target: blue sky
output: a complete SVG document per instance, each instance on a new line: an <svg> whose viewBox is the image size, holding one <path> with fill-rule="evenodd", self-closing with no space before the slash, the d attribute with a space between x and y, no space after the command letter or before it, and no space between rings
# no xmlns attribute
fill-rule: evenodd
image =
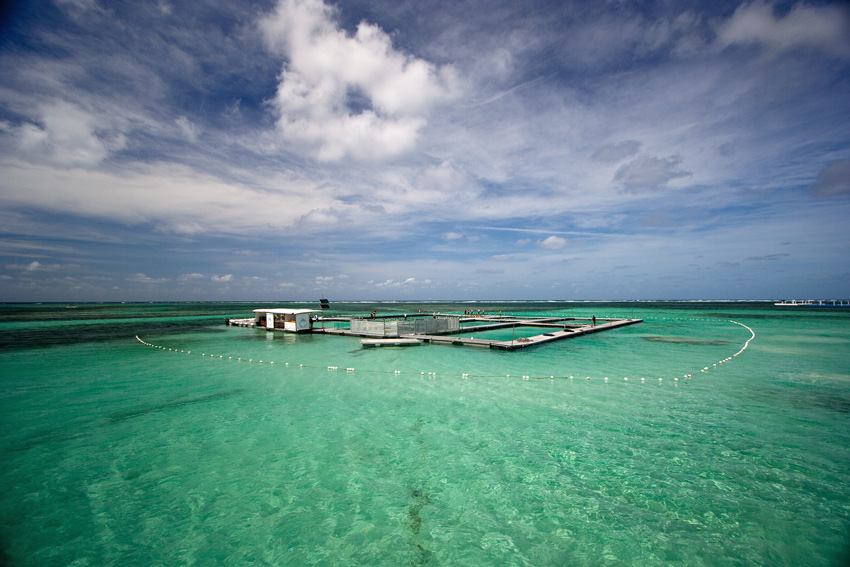
<svg viewBox="0 0 850 567"><path fill-rule="evenodd" d="M0 45L0 301L264 300L545 299L670 299L849 298L850 283L850 9L844 2L585 2L306 0L173 1L37 0L4 7Z"/></svg>

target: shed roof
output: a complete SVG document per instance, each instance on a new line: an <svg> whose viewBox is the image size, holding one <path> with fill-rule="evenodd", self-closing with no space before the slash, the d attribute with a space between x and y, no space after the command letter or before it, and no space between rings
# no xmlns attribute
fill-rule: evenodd
<svg viewBox="0 0 850 567"><path fill-rule="evenodd" d="M299 309L277 308L261 308L257 309L254 309L253 312L258 313L291 314L314 313L321 312L321 310L307 309Z"/></svg>

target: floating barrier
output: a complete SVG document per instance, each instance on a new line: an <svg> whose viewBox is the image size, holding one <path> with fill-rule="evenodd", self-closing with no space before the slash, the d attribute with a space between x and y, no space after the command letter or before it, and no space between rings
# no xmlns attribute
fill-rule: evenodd
<svg viewBox="0 0 850 567"><path fill-rule="evenodd" d="M705 366L696 373L707 373L730 361L744 353L756 336L755 330L741 322L730 320L730 322L745 328L752 334L736 353L709 366ZM421 371L419 375L433 378L438 376L451 377L460 377L466 379L471 377L480 378L497 378L501 375L474 374L468 373L457 374L430 372ZM162 350L191 354L191 351L180 350L150 343L145 341L136 334L135 339L143 345ZM553 375L543 376L521 375L522 381L548 379L552 380L556 378L573 380L575 376L557 376ZM263 360L244 359L238 356L235 361L256 364L264 364ZM206 354L201 352L200 356L224 360L224 355ZM389 371L371 370L359 371L380 374L389 374ZM306 365L302 363L297 365L298 368L322 368L318 366ZM695 372L681 375L683 379L689 379L693 377ZM346 366L345 371L349 373L355 373L355 368ZM327 366L328 371L337 371L339 366ZM595 378L605 383L609 383L609 377ZM398 376L404 373L400 370L393 370L392 374ZM677 384L681 379L677 375L671 379ZM639 382L646 383L646 377L641 377ZM622 382L629 382L629 377L623 377ZM273 365L282 365L273 361L266 364ZM290 367L290 362L284 362L283 366ZM663 383L665 378L659 377L658 382ZM233 356L227 356L226 360L234 360ZM594 380L591 376L587 376L586 381ZM510 378L512 374L506 374L504 378Z"/></svg>

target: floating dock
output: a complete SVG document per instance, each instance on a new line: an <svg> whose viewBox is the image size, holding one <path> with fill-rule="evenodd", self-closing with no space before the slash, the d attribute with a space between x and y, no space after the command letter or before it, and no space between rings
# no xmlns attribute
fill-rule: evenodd
<svg viewBox="0 0 850 567"><path fill-rule="evenodd" d="M379 337L360 340L363 347L386 346L403 346L423 343L474 347L507 350L515 350L618 328L643 322L640 319L591 318L559 317L523 318L508 316L495 316L471 317L448 314L434 314L427 317L458 317L460 325L474 323L470 326L462 327L439 333L400 334L393 337ZM523 336L508 340L495 340L471 336L488 331L513 328L517 329L530 327L539 328L542 333L532 336ZM312 332L345 336L368 336L361 333L341 328L314 328ZM335 317L327 321L343 322L347 319L342 317Z"/></svg>
<svg viewBox="0 0 850 567"><path fill-rule="evenodd" d="M433 313L373 315L363 317L350 316L311 317L302 331L309 333L359 337L364 337L360 342L363 347L395 347L431 344L453 345L506 350L516 350L641 323L642 319L580 317L522 317L510 315L461 315L449 313ZM541 333L531 336L521 336L507 340L482 339L479 334L500 329L524 329L539 328ZM290 331L278 325L271 326L262 324L261 317L251 319L228 319L227 324L250 327L264 328L268 331ZM327 327L328 323L338 326Z"/></svg>
<svg viewBox="0 0 850 567"><path fill-rule="evenodd" d="M506 350L513 350L535 346L546 343L613 329L642 322L642 319L609 319L597 320L596 324L589 320L584 324L577 326L563 326L563 319L557 320L537 320L530 321L519 321L516 327L542 327L550 329L538 335L527 337L521 337L508 341L490 340L470 337L448 336L429 336L417 335L417 339L433 344L446 344ZM475 329L476 333L480 329Z"/></svg>
<svg viewBox="0 0 850 567"><path fill-rule="evenodd" d="M424 341L411 338L386 338L382 339L364 339L360 340L360 344L364 347L398 346L414 346L423 344Z"/></svg>

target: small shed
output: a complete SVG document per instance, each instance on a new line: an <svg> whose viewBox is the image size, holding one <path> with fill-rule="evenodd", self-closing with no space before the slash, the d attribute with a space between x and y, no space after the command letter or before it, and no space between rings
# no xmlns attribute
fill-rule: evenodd
<svg viewBox="0 0 850 567"><path fill-rule="evenodd" d="M254 309L255 320L257 327L264 327L268 330L280 330L290 332L310 332L312 329L312 316L317 313L321 313L321 311L306 309L268 308Z"/></svg>

